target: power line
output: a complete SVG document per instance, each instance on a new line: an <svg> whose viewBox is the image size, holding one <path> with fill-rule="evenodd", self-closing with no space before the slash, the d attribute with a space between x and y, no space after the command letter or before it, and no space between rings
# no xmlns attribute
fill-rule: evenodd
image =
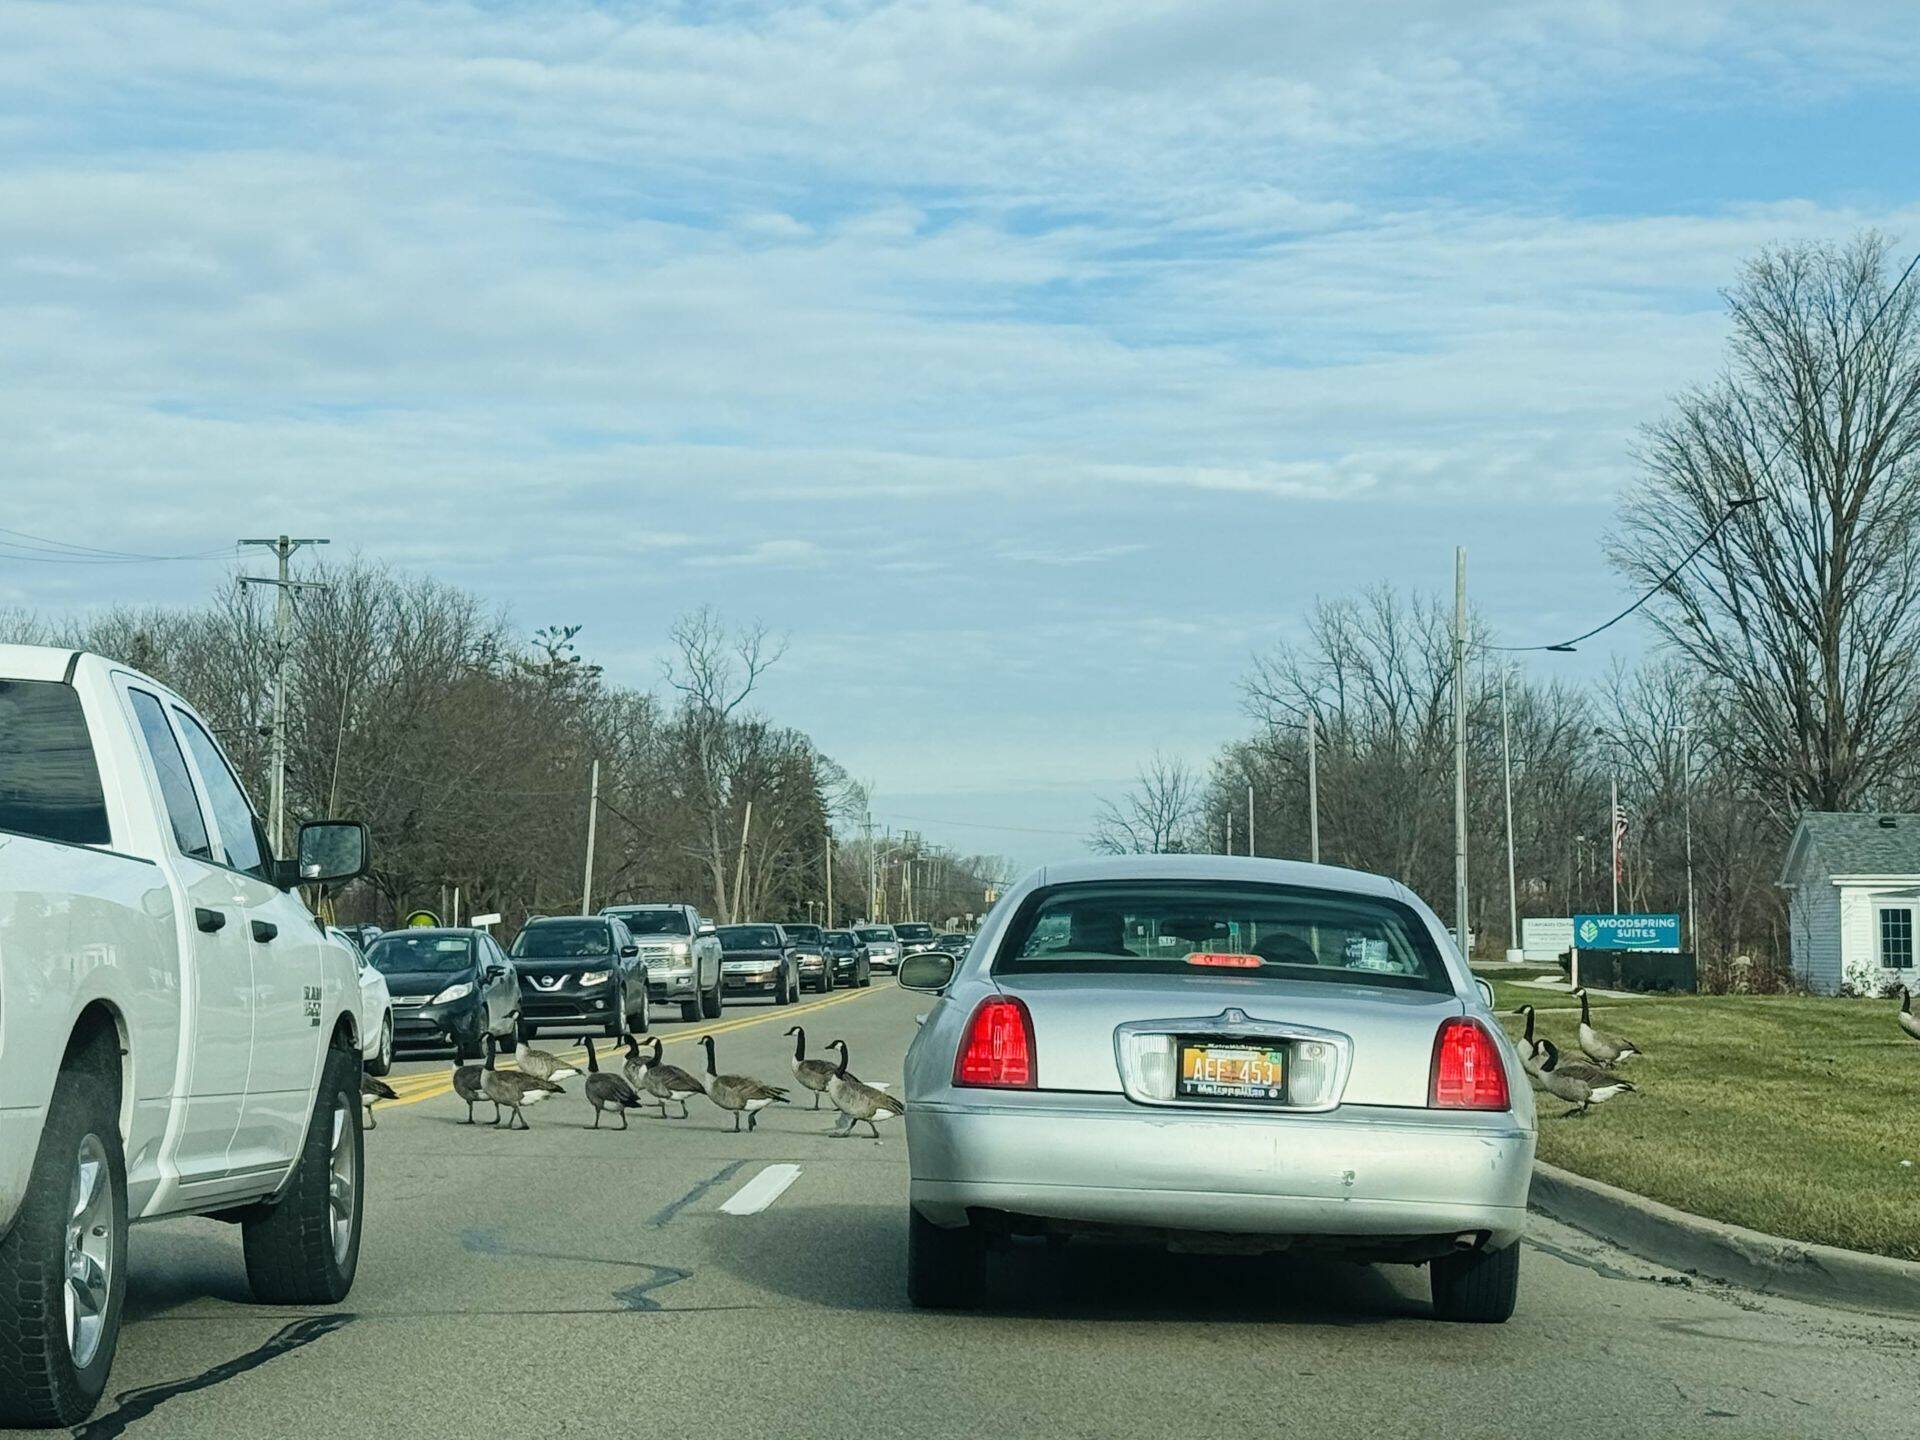
<svg viewBox="0 0 1920 1440"><path fill-rule="evenodd" d="M32 559L43 556L42 563L113 564L195 561L236 553L237 547L230 546L189 554L159 555L89 546L37 535L1 526L0 535L14 537L0 540L0 552L14 559Z"/></svg>
<svg viewBox="0 0 1920 1440"><path fill-rule="evenodd" d="M1753 493L1730 500L1725 511L1688 554L1628 606L1599 625L1558 643L1508 646L1488 645L1478 647L1484 650L1510 653L1531 652L1572 652L1581 643L1609 629L1637 611L1668 586L1674 578L1704 550L1738 511L1761 502L1763 496ZM1920 263L1920 253L1915 253L1842 360L1822 382L1813 398L1814 405L1822 402L1831 383L1852 361ZM1772 467L1795 437L1789 430L1760 465L1760 479L1772 480Z"/></svg>

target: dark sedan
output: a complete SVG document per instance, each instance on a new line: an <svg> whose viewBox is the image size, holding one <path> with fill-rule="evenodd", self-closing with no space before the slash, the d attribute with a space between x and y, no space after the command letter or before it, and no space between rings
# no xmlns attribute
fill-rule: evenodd
<svg viewBox="0 0 1920 1440"><path fill-rule="evenodd" d="M477 1056L488 1033L511 1044L519 1017L520 999L515 967L490 936L479 930L450 928L413 928L385 933L367 950L367 961L385 977L391 997L396 1047L451 1046L462 1056Z"/></svg>
<svg viewBox="0 0 1920 1440"><path fill-rule="evenodd" d="M776 1005L787 1005L799 999L800 987L797 960L781 926L771 924L738 924L719 927L717 932L722 948L723 985L727 994L758 994L770 996Z"/></svg>
<svg viewBox="0 0 1920 1440"><path fill-rule="evenodd" d="M826 951L834 966L836 982L852 986L866 987L871 985L871 961L868 949L853 930L830 930L823 932L823 941Z"/></svg>
<svg viewBox="0 0 1920 1440"><path fill-rule="evenodd" d="M645 1033L649 1023L647 976L636 941L621 920L603 917L545 917L530 920L516 939L512 953L519 971L522 1011L521 1036L529 1038L544 1031L597 1034L616 1038L628 1033Z"/></svg>

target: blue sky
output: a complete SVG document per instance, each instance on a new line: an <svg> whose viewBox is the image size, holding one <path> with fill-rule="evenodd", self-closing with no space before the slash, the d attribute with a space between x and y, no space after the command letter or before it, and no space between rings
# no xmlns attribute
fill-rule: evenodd
<svg viewBox="0 0 1920 1440"><path fill-rule="evenodd" d="M1757 245L1883 227L1907 250L1920 243L1920 33L1908 4L1589 0L1313 5L1264 0L1050 0L770 3L10 3L0 13L0 526L153 553L203 551L239 534L301 532L479 589L530 627L566 621L620 680L652 685L670 617L702 602L791 634L766 701L874 786L881 819L1028 862L1077 848L1095 807L1156 746L1200 761L1240 727L1235 685L1253 652L1295 632L1312 599L1381 581L1441 590L1464 543L1476 604L1514 642L1580 630L1622 598L1598 551L1640 425L1721 363L1720 288ZM0 605L42 609L197 598L219 578L219 562L106 569L0 562Z"/></svg>

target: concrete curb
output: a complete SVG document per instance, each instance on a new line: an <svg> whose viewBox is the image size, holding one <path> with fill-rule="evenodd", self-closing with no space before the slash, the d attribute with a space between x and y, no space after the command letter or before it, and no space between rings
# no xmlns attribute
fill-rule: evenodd
<svg viewBox="0 0 1920 1440"><path fill-rule="evenodd" d="M1530 1199L1531 1208L1658 1264L1768 1294L1818 1304L1920 1319L1920 1263L1778 1237L1681 1211L1646 1197L1536 1161Z"/></svg>

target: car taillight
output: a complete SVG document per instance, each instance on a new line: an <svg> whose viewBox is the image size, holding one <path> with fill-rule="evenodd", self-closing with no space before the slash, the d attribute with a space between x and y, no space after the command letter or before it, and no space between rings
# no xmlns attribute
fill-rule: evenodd
<svg viewBox="0 0 1920 1440"><path fill-rule="evenodd" d="M1432 1061L1429 1107L1476 1110L1506 1110L1509 1106L1508 1083L1498 1043L1479 1021L1459 1016L1443 1022L1437 1034Z"/></svg>
<svg viewBox="0 0 1920 1440"><path fill-rule="evenodd" d="M1030 1014L1024 1003L1013 997L997 996L985 1000L974 1012L956 1059L953 1082L956 1086L1035 1089L1037 1071L1033 1029Z"/></svg>

